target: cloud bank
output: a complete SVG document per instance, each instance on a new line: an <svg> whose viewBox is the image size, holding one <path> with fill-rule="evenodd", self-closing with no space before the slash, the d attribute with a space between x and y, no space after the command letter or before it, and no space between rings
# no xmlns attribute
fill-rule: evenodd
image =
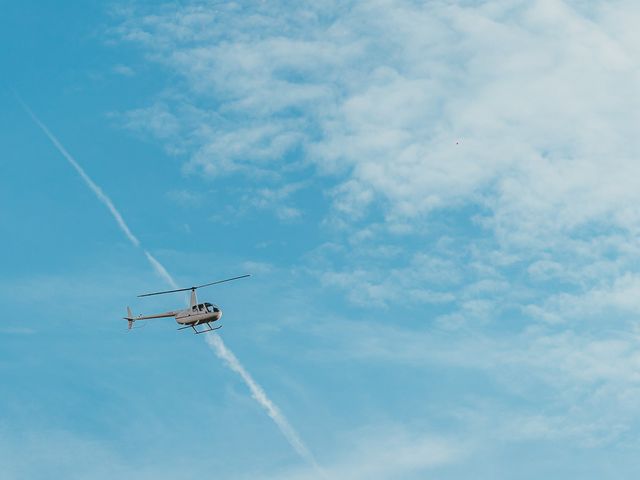
<svg viewBox="0 0 640 480"><path fill-rule="evenodd" d="M559 0L540 0L531 2L438 2L378 1L361 3L303 2L299 4L247 2L224 5L201 3L135 12L115 31L120 38L140 45L148 57L182 78L183 83L174 93L159 97L153 106L128 112L129 126L156 134L171 151L188 154L187 169L214 176L238 173L279 175L283 167L294 170L310 163L318 172L338 179L332 191L334 213L361 220L374 208L390 223L408 223L439 209L476 204L486 225L502 242L542 246L555 242L555 235L573 234L580 229L601 226L636 229L639 214L632 207L640 198L633 181L640 172L635 158L640 148L634 129L640 119L636 91L638 39L629 33L640 16L640 8L630 1L590 2L573 6ZM200 107L206 102L216 102L214 110Z"/></svg>
<svg viewBox="0 0 640 480"><path fill-rule="evenodd" d="M549 407L549 428L583 433L591 417L601 416L608 404L620 406L621 417L608 420L621 426L635 414L627 399L639 400L637 379L627 371L622 378L600 364L621 365L637 356L634 329L639 266L640 200L640 138L635 131L640 121L640 96L636 95L640 69L639 4L628 0L568 2L560 0L411 2L378 0L367 2L237 2L230 4L202 2L125 10L111 37L138 48L148 61L176 78L141 107L122 114L127 127L162 141L168 153L183 158L185 173L257 179L275 193L307 176L319 184L329 205L325 220L334 235L308 254L306 266L325 288L338 290L352 304L364 309L401 309L453 335L469 332L478 342L472 345L462 341L449 355L434 347L431 356L423 351L437 336L397 321L398 342L366 333L379 327L361 329L342 354L422 364L436 360L465 368L475 364L498 378L536 377L562 398ZM317 206L286 200L282 204L303 214ZM574 417L573 403L585 398L588 407ZM623 342L606 328L628 333L631 340ZM600 423L593 436L616 441L604 433ZM591 351L596 363L575 351ZM502 369L511 360L514 367L508 374ZM566 413L566 423L555 421Z"/></svg>

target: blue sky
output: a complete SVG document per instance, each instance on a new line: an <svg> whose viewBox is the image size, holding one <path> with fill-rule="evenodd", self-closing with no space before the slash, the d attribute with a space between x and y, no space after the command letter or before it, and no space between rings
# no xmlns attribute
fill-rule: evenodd
<svg viewBox="0 0 640 480"><path fill-rule="evenodd" d="M0 463L5 478L123 478L448 479L629 478L638 471L639 399L640 226L638 65L640 6L630 1L380 1L364 2L67 2L57 5L25 2L3 5L0 140L4 148L0 164L1 302L5 314L0 327ZM317 469L282 432L240 377L203 338L177 331L172 319L150 322L144 329L126 333L125 307L144 313L173 309L185 300L180 295L137 300L136 294L166 288L166 282L146 259L145 248L184 286L247 273L253 277L200 292L200 297L223 306L221 337L317 461ZM143 247L134 247L100 201L20 105L16 92L113 202Z"/></svg>

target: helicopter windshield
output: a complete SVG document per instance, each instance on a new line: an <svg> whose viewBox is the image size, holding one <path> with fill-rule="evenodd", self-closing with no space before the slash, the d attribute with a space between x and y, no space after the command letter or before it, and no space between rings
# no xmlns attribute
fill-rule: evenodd
<svg viewBox="0 0 640 480"><path fill-rule="evenodd" d="M214 311L213 306L211 303L205 303L205 308L207 312L212 312Z"/></svg>

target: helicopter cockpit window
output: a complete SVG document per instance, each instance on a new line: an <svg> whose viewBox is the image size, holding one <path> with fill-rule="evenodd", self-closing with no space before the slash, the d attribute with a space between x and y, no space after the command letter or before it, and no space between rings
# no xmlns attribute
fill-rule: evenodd
<svg viewBox="0 0 640 480"><path fill-rule="evenodd" d="M197 306L193 306L192 309L194 312L197 312L198 308Z"/></svg>
<svg viewBox="0 0 640 480"><path fill-rule="evenodd" d="M200 311L204 311L204 306L203 304L199 304L198 307Z"/></svg>
<svg viewBox="0 0 640 480"><path fill-rule="evenodd" d="M207 312L213 312L213 308L212 304L208 303L205 303L205 308Z"/></svg>

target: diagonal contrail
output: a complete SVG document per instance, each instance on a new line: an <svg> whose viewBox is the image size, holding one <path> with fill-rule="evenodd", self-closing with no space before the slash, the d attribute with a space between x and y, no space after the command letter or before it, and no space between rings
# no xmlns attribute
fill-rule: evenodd
<svg viewBox="0 0 640 480"><path fill-rule="evenodd" d="M107 207L121 229L134 246L140 246L140 242L132 233L121 215L116 208L111 200L93 180L89 177L81 166L80 166L59 141L19 97L18 100L29 115L40 128L59 151L78 173L88 186L102 203Z"/></svg>
<svg viewBox="0 0 640 480"><path fill-rule="evenodd" d="M242 365L232 351L227 348L219 335L215 334L206 338L207 343L213 348L219 358L223 360L229 368L239 374L249 388L254 399L260 403L278 427L287 440L297 453L315 467L319 468L313 456L284 416L277 407L267 396L264 390L255 381Z"/></svg>
<svg viewBox="0 0 640 480"><path fill-rule="evenodd" d="M177 289L179 288L177 284L173 278L162 264L146 250L143 251L147 259L156 271L160 277L164 279L172 288Z"/></svg>
<svg viewBox="0 0 640 480"><path fill-rule="evenodd" d="M262 406L292 447L303 459L307 461L318 470L320 470L313 456L286 418L273 402L269 399L262 387L258 384L224 343L220 336L214 333L206 338L208 345L212 348L218 357L233 371L239 374L251 392L253 398ZM108 209L125 235L135 247L142 248L139 240L131 231L112 201L90 177L60 142L23 101L16 95L18 100L24 109L45 134L56 148L72 166L96 196ZM162 278L173 288L178 288L174 279L162 264L146 250L142 249L146 258L158 275Z"/></svg>

